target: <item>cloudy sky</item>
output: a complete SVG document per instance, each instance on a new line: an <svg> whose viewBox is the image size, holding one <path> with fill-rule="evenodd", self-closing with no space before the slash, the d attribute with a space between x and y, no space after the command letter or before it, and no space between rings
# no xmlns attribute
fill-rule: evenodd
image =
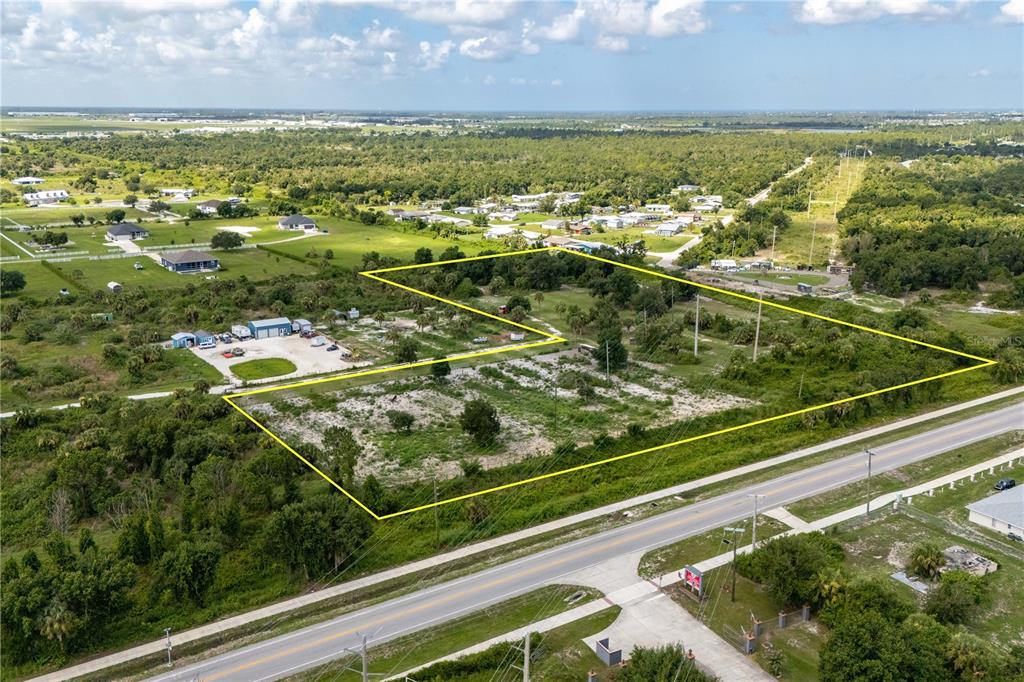
<svg viewBox="0 0 1024 682"><path fill-rule="evenodd" d="M0 99L7 106L240 107L417 110L594 110L999 109L1024 107L1024 0L942 2L926 0L810 0L786 2L706 2L699 0L455 1L359 0L3 0Z"/></svg>

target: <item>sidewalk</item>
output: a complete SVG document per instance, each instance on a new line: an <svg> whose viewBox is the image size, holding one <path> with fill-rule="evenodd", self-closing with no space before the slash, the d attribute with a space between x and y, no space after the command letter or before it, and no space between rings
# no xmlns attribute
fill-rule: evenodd
<svg viewBox="0 0 1024 682"><path fill-rule="evenodd" d="M375 585L437 567L458 559L469 557L592 520L715 483L729 480L897 430L1007 397L1024 393L1023 386L863 431L786 454L611 504L463 547L458 549L289 599L174 634L172 638L176 647L229 631L252 623L271 618ZM165 651L165 639L159 639L35 678L32 682L55 682L93 673L143 657L161 654Z"/></svg>

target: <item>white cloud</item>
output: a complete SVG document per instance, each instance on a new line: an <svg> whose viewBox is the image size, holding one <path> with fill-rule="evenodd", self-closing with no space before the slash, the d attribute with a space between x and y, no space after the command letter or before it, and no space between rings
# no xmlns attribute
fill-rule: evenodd
<svg viewBox="0 0 1024 682"><path fill-rule="evenodd" d="M1024 23L1024 0L1010 0L1000 7L1000 18L1006 21Z"/></svg>
<svg viewBox="0 0 1024 682"><path fill-rule="evenodd" d="M962 8L964 3L946 4L924 0L804 0L796 16L799 22L826 25L833 25L869 21L889 16L893 16L933 18L950 15Z"/></svg>
<svg viewBox="0 0 1024 682"><path fill-rule="evenodd" d="M563 85L563 81L558 78L554 79L550 81L550 86L553 87L560 87Z"/></svg>
<svg viewBox="0 0 1024 682"><path fill-rule="evenodd" d="M582 5L578 5L572 12L555 17L550 24L540 27L536 30L536 35L541 39L557 42L561 42L574 40L578 37L583 22L586 16L586 11Z"/></svg>
<svg viewBox="0 0 1024 682"><path fill-rule="evenodd" d="M482 83L487 86L495 85L497 79L492 75L487 75L482 79Z"/></svg>
<svg viewBox="0 0 1024 682"><path fill-rule="evenodd" d="M507 58L508 53L505 47L499 43L498 39L488 36L476 38L467 39L462 42L459 47L459 52L464 56L476 60L495 60Z"/></svg>
<svg viewBox="0 0 1024 682"><path fill-rule="evenodd" d="M419 53L417 57L417 63L425 70L431 70L438 69L446 63L454 46L453 42L449 40L444 40L436 43L431 43L428 41L421 41L419 44Z"/></svg>
<svg viewBox="0 0 1024 682"><path fill-rule="evenodd" d="M701 33L708 28L709 24L703 14L703 0L660 0L651 8L647 34L656 37L669 37L680 33L693 34Z"/></svg>
<svg viewBox="0 0 1024 682"><path fill-rule="evenodd" d="M613 52L625 52L629 50L630 46L629 39L622 36L602 35L597 36L595 43L596 47L603 50Z"/></svg>
<svg viewBox="0 0 1024 682"><path fill-rule="evenodd" d="M991 75L991 70L987 68L983 68L970 72L969 75L973 78L983 78L987 77Z"/></svg>
<svg viewBox="0 0 1024 682"><path fill-rule="evenodd" d="M511 17L518 10L517 3L510 0L455 0L451 2L443 2L419 0L412 2L403 3L399 6L407 15L415 20L448 25L458 25L481 26L499 23Z"/></svg>

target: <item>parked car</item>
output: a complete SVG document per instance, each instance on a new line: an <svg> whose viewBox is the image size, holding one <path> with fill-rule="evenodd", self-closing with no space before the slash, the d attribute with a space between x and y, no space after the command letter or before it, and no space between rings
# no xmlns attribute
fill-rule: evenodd
<svg viewBox="0 0 1024 682"><path fill-rule="evenodd" d="M1016 483L1015 479L1009 478L1004 478L996 482L993 489L1001 491L1010 489L1015 487Z"/></svg>
<svg viewBox="0 0 1024 682"><path fill-rule="evenodd" d="M1024 538L1015 533L1011 532L1007 534L1008 539L1018 542L1024 542Z"/></svg>
<svg viewBox="0 0 1024 682"><path fill-rule="evenodd" d="M235 357L240 357L245 355L245 349L240 347L236 347L230 350L231 354Z"/></svg>
<svg viewBox="0 0 1024 682"><path fill-rule="evenodd" d="M475 337L472 342L476 344L482 344L487 342L487 337Z"/></svg>
<svg viewBox="0 0 1024 682"><path fill-rule="evenodd" d="M135 262L133 266L135 270L142 270L144 269L142 263L138 262Z"/></svg>
<svg viewBox="0 0 1024 682"><path fill-rule="evenodd" d="M216 347L216 341L206 341L199 344L198 347L200 349L211 349Z"/></svg>
<svg viewBox="0 0 1024 682"><path fill-rule="evenodd" d="M332 345L327 346L326 351L330 352L333 351L338 351L339 349L338 345L334 344L330 344Z"/></svg>
<svg viewBox="0 0 1024 682"><path fill-rule="evenodd" d="M234 353L230 350L229 350L222 352L222 356L227 359L230 359L234 357Z"/></svg>

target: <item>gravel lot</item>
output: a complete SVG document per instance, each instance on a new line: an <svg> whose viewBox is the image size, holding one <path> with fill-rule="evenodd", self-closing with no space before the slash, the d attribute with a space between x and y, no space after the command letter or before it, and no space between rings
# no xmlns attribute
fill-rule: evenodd
<svg viewBox="0 0 1024 682"><path fill-rule="evenodd" d="M278 381L282 379L337 372L370 364L366 362L350 362L343 359L339 351L329 352L325 350L328 344L318 347L311 347L309 339L302 338L297 333L290 336L254 340L236 341L230 344L219 343L215 349L191 349L199 358L210 364L223 374L227 380L236 385L243 383L231 373L230 368L234 364L254 359L281 358L291 361L297 368L295 372L267 379L262 381ZM235 347L242 347L245 351L245 355L239 358L224 358L221 353Z"/></svg>

